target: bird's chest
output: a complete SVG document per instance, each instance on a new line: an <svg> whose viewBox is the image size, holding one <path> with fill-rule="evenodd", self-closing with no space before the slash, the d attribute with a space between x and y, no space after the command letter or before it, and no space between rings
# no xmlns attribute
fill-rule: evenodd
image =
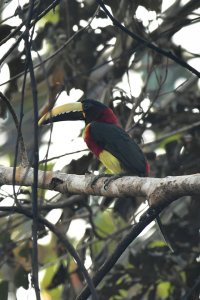
<svg viewBox="0 0 200 300"><path fill-rule="evenodd" d="M91 124L88 124L85 129L83 134L83 138L86 143L88 147L91 151L93 153L98 157L99 157L99 155L102 151L103 150L101 146L98 145L94 139L91 134L90 125Z"/></svg>

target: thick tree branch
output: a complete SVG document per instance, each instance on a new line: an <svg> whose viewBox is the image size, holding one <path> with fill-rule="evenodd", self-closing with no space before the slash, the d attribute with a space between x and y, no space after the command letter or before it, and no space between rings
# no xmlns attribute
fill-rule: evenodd
<svg viewBox="0 0 200 300"><path fill-rule="evenodd" d="M172 176L164 178L145 178L129 176L124 176L113 181L109 185L106 189L104 188L106 177L98 180L94 186L91 185L95 177L94 175L81 175L67 174L59 172L47 171L38 171L38 188L54 190L63 193L81 194L100 195L110 197L119 197L137 195L143 196L148 198L150 205L157 205L171 202L182 196L189 195L200 194L200 174L187 175L181 176ZM31 186L33 182L33 168L16 167L15 179L16 185ZM6 184L10 186L13 182L13 168L0 166L0 185Z"/></svg>
<svg viewBox="0 0 200 300"><path fill-rule="evenodd" d="M38 176L38 188L41 188L55 190L64 193L68 192L76 194L92 194L113 197L117 197L135 195L141 195L148 198L151 206L141 218L139 222L132 227L129 232L119 244L111 255L100 268L93 278L93 283L96 287L115 264L121 255L132 241L138 236L146 226L158 216L161 211L173 201L182 196L187 195L200 194L200 174L187 175L162 178L145 178L124 176L110 183L107 189L104 188L105 181L107 177L99 179L93 187L91 184L94 179L94 175L75 175L58 172L46 171L48 172L39 171ZM15 180L18 185L30 186L33 181L33 168L16 168ZM12 184L12 180L13 168L9 167L0 167L0 185L5 184ZM87 299L91 292L87 286L77 298L77 299ZM16 207L12 207L14 212L18 212ZM29 213L31 218L32 218L32 214Z"/></svg>

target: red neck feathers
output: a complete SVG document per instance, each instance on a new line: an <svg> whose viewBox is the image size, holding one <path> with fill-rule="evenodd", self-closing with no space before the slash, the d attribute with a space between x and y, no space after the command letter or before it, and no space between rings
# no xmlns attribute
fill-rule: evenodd
<svg viewBox="0 0 200 300"><path fill-rule="evenodd" d="M109 108L107 108L102 112L104 113L100 115L96 121L108 123L114 124L121 127L117 118L113 111Z"/></svg>

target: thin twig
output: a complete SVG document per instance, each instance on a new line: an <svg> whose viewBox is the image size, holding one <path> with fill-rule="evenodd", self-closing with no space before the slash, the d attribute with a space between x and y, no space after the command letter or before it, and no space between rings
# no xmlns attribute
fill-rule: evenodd
<svg viewBox="0 0 200 300"><path fill-rule="evenodd" d="M5 18L0 21L0 25L2 25L2 24L16 16L17 16L17 12L15 11L16 12L12 15Z"/></svg>
<svg viewBox="0 0 200 300"><path fill-rule="evenodd" d="M41 164L49 162L53 160L58 159L65 156L79 153L89 151L88 149L82 149L84 150L79 150L63 154L59 155L60 156L55 156L48 159L44 159L40 161L39 160L39 164Z"/></svg>
<svg viewBox="0 0 200 300"><path fill-rule="evenodd" d="M68 240L65 234L64 234L60 231L50 222L40 215L38 215L38 221L42 224L46 226L50 231L52 231L63 244L66 248L66 249L76 262L79 268L79 269L83 274L91 292L93 298L91 299L96 300L98 299L96 291L90 276L88 272L80 258L78 254L73 246ZM13 207L9 207L3 206L5 207L0 207L0 211L7 211L11 213L17 213L25 215L27 217L32 219L33 217L32 213L30 211L23 208L20 208L12 206Z"/></svg>
<svg viewBox="0 0 200 300"><path fill-rule="evenodd" d="M135 33L130 31L129 29L124 26L116 19L114 17L109 11L106 7L102 0L96 0L107 16L112 20L113 24L119 28L124 32L126 33L135 40L147 47L155 51L160 54L164 55L164 56L169 58L175 62L188 70L199 77L200 79L200 72L191 66L186 62L179 57L175 55L170 51L167 51L163 49L158 47L154 44L147 40L146 40L140 36Z"/></svg>
<svg viewBox="0 0 200 300"><path fill-rule="evenodd" d="M38 184L38 163L39 159L38 130L38 104L37 89L37 85L34 73L32 57L31 52L32 40L35 27L34 25L30 37L29 36L29 31L31 28L31 20L33 15L35 0L31 0L26 23L26 29L24 33L24 37L26 54L26 60L29 68L31 83L31 88L33 100L33 111L34 117L33 126L34 130L33 135L34 142L33 163L34 169L32 189L32 213L33 217L32 228L32 245L33 243L32 252L32 283L34 287L37 300L41 299L40 295L39 280L38 275L39 271L38 262L38 246L37 242L38 224L38 196L37 192Z"/></svg>
<svg viewBox="0 0 200 300"><path fill-rule="evenodd" d="M14 49L18 46L22 39L24 39L25 32L22 32L21 34L16 41L3 56L0 60L0 67L2 64L8 56L12 53ZM59 0L55 0L51 5L50 4L46 10L45 10L31 22L30 27L30 28L34 26L37 22L39 20L53 8L61 1ZM25 24L21 23L18 28L17 27L15 33L17 33L21 28L21 27ZM11 35L14 34L12 31Z"/></svg>
<svg viewBox="0 0 200 300"><path fill-rule="evenodd" d="M200 290L199 285L200 287L200 276L198 276L197 279L196 279L194 284L184 296L184 297L180 299L182 300L186 300L195 299L193 298L192 297L192 296L195 290L197 290L197 287L199 291ZM199 296L198 294L197 298Z"/></svg>
<svg viewBox="0 0 200 300"><path fill-rule="evenodd" d="M196 127L200 126L200 121L197 121L192 124L184 126L181 128L170 132L163 135L159 138L158 137L155 141L149 142L144 144L143 147L149 146L159 143L165 139L174 135L182 133Z"/></svg>
<svg viewBox="0 0 200 300"><path fill-rule="evenodd" d="M6 36L3 40L0 41L0 46L1 46L6 43L6 42L12 38L18 33L19 33L21 28L24 26L25 22L22 22L19 26L12 31L11 32L10 34Z"/></svg>
<svg viewBox="0 0 200 300"><path fill-rule="evenodd" d="M132 242L134 241L147 225L151 223L159 214L162 210L161 207L159 207L154 209L150 208L144 213L137 224L134 224L126 236L119 243L116 248L113 252L106 260L96 273L92 279L95 286L97 286L102 280L105 276L114 266L120 257ZM76 299L77 300L87 300L90 295L90 289L86 286L83 291L81 293Z"/></svg>

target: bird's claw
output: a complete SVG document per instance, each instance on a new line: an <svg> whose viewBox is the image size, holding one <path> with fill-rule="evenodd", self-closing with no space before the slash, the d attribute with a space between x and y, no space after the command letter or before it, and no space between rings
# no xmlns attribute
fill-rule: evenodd
<svg viewBox="0 0 200 300"><path fill-rule="evenodd" d="M107 174L98 174L100 175L96 175L94 179L92 180L91 187L93 188L96 183L99 179L105 177L109 177L113 175ZM108 180L110 179L106 179L105 182ZM105 185L104 188L105 190Z"/></svg>
<svg viewBox="0 0 200 300"><path fill-rule="evenodd" d="M107 190L108 187L111 182L121 177L125 176L125 174L118 174L114 175L110 174L100 174L96 176L95 177L92 181L91 185L92 189L96 183L99 179L103 177L107 177L107 179L105 179L104 184L104 190Z"/></svg>
<svg viewBox="0 0 200 300"><path fill-rule="evenodd" d="M111 182L121 177L121 175L117 174L119 175L110 175L110 178L107 178L104 182L104 188L106 191L108 187Z"/></svg>

